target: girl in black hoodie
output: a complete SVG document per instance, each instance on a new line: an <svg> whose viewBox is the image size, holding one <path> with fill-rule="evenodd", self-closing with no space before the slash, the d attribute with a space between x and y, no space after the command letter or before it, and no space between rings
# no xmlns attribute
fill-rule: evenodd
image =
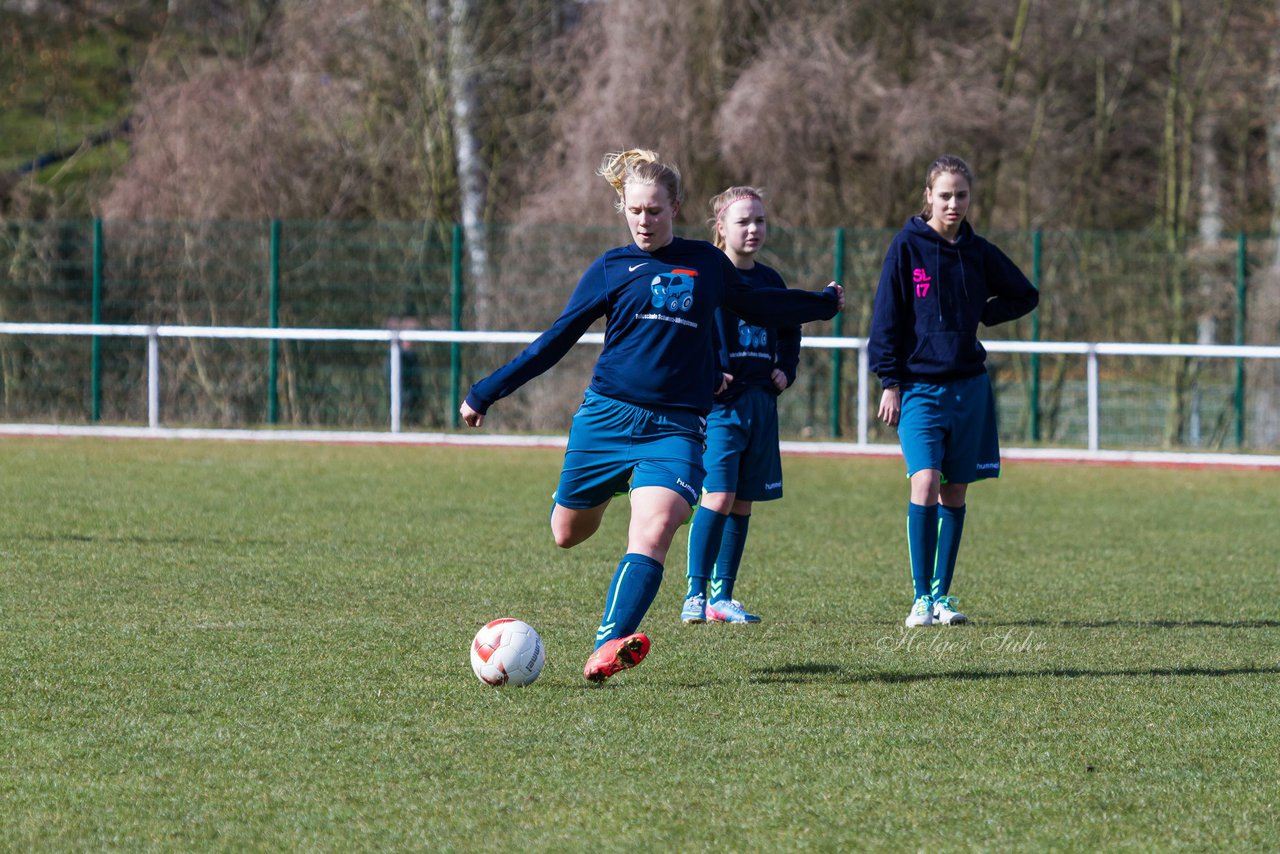
<svg viewBox="0 0 1280 854"><path fill-rule="evenodd" d="M975 233L965 218L971 198L972 172L961 158L946 154L932 163L926 177L923 208L895 237L886 254L876 294L869 344L870 365L884 387L877 416L886 424L897 427L909 477L908 542L915 600L904 624L909 627L967 622L949 591L963 528L968 483L999 475L1000 462L994 400L985 365L986 354L976 335L979 323L990 326L1026 315L1038 305L1038 292L1004 252Z"/></svg>

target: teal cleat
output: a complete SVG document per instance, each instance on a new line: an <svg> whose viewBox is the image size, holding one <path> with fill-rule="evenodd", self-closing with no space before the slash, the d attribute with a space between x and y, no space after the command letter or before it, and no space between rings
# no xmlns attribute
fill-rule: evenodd
<svg viewBox="0 0 1280 854"><path fill-rule="evenodd" d="M701 624L707 621L705 596L697 594L685 599L680 617L682 622L686 624Z"/></svg>
<svg viewBox="0 0 1280 854"><path fill-rule="evenodd" d="M709 621L739 624L757 623L761 621L761 617L747 612L740 601L732 599L714 602L707 605L706 610L706 616Z"/></svg>

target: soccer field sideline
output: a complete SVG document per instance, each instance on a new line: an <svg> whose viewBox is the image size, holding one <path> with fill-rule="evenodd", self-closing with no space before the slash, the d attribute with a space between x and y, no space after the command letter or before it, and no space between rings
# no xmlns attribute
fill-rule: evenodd
<svg viewBox="0 0 1280 854"><path fill-rule="evenodd" d="M294 442L303 443L554 448L565 448L566 437L562 435L518 435L475 433L299 430L280 429L188 428L28 424L1 424L0 436L55 437L92 437L126 439L211 440L250 442ZM1232 468L1252 470L1280 470L1280 455L1213 452L1094 450L1066 448L1012 448L1001 448L1002 460L1142 466ZM783 454L856 457L891 457L900 455L899 445L831 441L781 441Z"/></svg>

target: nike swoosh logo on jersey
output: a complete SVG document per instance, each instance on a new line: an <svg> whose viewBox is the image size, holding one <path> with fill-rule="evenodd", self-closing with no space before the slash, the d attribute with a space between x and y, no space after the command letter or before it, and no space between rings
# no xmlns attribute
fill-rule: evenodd
<svg viewBox="0 0 1280 854"><path fill-rule="evenodd" d="M633 272L640 267L644 266L649 262L642 262L642 263L628 267L628 272Z"/></svg>

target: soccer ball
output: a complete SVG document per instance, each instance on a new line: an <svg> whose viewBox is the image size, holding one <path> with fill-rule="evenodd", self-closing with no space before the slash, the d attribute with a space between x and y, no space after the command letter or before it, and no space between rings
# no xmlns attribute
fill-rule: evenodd
<svg viewBox="0 0 1280 854"><path fill-rule="evenodd" d="M540 636L529 624L511 618L501 618L489 622L478 631L471 644L470 655L473 671L481 681L494 686L508 685L523 686L531 684L539 677L545 662L544 648Z"/></svg>

